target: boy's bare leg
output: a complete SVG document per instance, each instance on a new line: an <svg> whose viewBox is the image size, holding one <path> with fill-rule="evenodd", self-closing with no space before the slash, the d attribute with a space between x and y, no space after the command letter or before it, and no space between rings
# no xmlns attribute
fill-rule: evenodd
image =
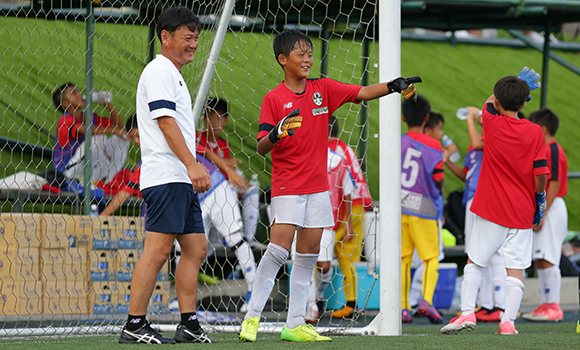
<svg viewBox="0 0 580 350"><path fill-rule="evenodd" d="M196 312L196 299L197 285L199 269L207 253L207 242L205 234L191 233L193 234L180 235L176 237L181 247L181 258L175 272L176 290L181 313L189 313Z"/></svg>
<svg viewBox="0 0 580 350"><path fill-rule="evenodd" d="M290 251L292 243L294 239L294 235L296 231L296 226L289 224L280 224L274 223L271 227L271 232L270 243L273 243L289 251Z"/></svg>
<svg viewBox="0 0 580 350"><path fill-rule="evenodd" d="M176 234L169 234L147 231L144 246L143 252L133 272L129 311L129 314L136 316L146 315L148 304L153 291L158 274L161 268L169 256L176 236Z"/></svg>

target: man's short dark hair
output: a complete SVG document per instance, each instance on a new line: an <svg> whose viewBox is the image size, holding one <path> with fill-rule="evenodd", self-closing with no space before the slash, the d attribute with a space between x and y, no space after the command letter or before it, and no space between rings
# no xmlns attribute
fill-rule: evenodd
<svg viewBox="0 0 580 350"><path fill-rule="evenodd" d="M533 112L528 116L530 121L537 124L541 126L545 126L551 136L555 136L559 127L559 118L555 112L548 108L544 108Z"/></svg>
<svg viewBox="0 0 580 350"><path fill-rule="evenodd" d="M62 95L65 90L70 87L76 87L76 85L70 82L68 82L58 87L54 92L52 96L53 104L55 105L56 109L62 112L66 112L62 105Z"/></svg>
<svg viewBox="0 0 580 350"><path fill-rule="evenodd" d="M340 126L338 121L336 117L334 116L330 116L329 121L329 136L337 138L340 131Z"/></svg>
<svg viewBox="0 0 580 350"><path fill-rule="evenodd" d="M137 114L135 113L132 114L132 115L127 118L125 125L125 129L128 133L129 132L134 128L138 128Z"/></svg>
<svg viewBox="0 0 580 350"><path fill-rule="evenodd" d="M418 94L416 103L413 98L405 99L402 104L402 112L405 118L406 122L409 127L420 126L422 125L425 119L430 113L431 109L429 101L424 97Z"/></svg>
<svg viewBox="0 0 580 350"><path fill-rule="evenodd" d="M209 114L209 112L213 111L223 117L228 117L228 102L225 100L218 97L213 97L215 98L210 98L206 103L204 113L206 118Z"/></svg>
<svg viewBox="0 0 580 350"><path fill-rule="evenodd" d="M183 7L174 7L164 10L157 19L156 31L159 39L162 43L161 32L165 30L172 34L181 27L185 26L193 32L200 32L202 27L199 19L190 9Z"/></svg>
<svg viewBox="0 0 580 350"><path fill-rule="evenodd" d="M312 49L313 45L309 37L305 34L298 30L286 30L277 35L274 40L273 45L274 53L276 61L280 64L278 58L280 54L288 57L292 51L295 47L296 43L301 43L306 44L308 49Z"/></svg>
<svg viewBox="0 0 580 350"><path fill-rule="evenodd" d="M434 112L430 112L428 121L425 125L425 128L428 128L433 129L439 125L440 124L444 124L444 118L442 114Z"/></svg>
<svg viewBox="0 0 580 350"><path fill-rule="evenodd" d="M494 95L504 110L515 112L519 111L526 101L530 92L528 83L516 76L507 76L497 81L494 87Z"/></svg>

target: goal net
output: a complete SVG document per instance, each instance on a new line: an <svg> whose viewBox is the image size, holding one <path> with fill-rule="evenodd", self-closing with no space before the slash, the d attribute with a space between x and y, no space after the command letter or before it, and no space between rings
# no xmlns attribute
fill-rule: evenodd
<svg viewBox="0 0 580 350"><path fill-rule="evenodd" d="M236 203L212 203L212 212L239 210L244 222L247 242L257 266L269 239L269 194L272 160L255 152L261 103L265 94L282 82L283 72L273 56L272 39L284 29L299 29L313 40L314 62L309 78L328 77L350 84L367 85L378 81L377 1L337 1L291 0L279 2L240 0L235 3L218 58L213 62L210 57L227 0L175 1L61 1L1 1L0 77L6 82L0 91L1 121L0 145L2 165L0 185L0 337L40 335L63 336L118 332L127 318L132 272L143 248L144 220L138 190L120 198L140 160L139 148L131 142L123 142L110 135L93 137L93 142L103 142L106 161L97 152L90 155L102 171L89 181L55 172L54 153L62 137L57 132L63 112L56 109L52 94L66 83L72 83L85 97L93 91L108 91L105 97L94 96L92 110L100 116L124 121L135 112L136 84L145 65L160 51L155 32L155 18L163 9L178 5L189 7L199 16L203 26L194 62L181 70L195 103L216 97L229 102L227 124L219 136L228 143L232 158L240 159L239 171L258 191L238 194ZM200 271L197 298L199 319L208 331L237 331L243 317L248 288L245 265L241 266L238 254L223 237L231 228L214 217L213 227L208 234L209 254ZM352 259L354 293L357 297L355 314L347 318L331 315L346 304L343 272L335 260L332 264L333 274L323 295L318 296L319 317L315 324L320 331L343 333L378 314L377 244L378 214L370 208L357 214L364 223L360 234L365 236ZM346 104L335 113L340 126L338 137L351 147L361 166L358 172L368 181L371 194L378 197L378 103ZM178 248L159 274L146 317L164 331L180 322L173 275L179 254ZM281 270L263 315L262 331L277 331L284 325L288 308L289 276L292 265L291 258ZM87 185L95 215L117 199L119 206L112 215L86 217L83 198ZM212 80L203 82L204 71L215 68ZM198 135L207 129L203 119L198 124ZM193 110L209 111L198 104ZM97 101L108 96L110 104Z"/></svg>

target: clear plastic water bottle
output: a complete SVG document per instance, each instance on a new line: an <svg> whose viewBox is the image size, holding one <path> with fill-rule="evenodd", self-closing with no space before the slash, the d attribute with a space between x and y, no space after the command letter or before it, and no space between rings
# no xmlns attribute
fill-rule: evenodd
<svg viewBox="0 0 580 350"><path fill-rule="evenodd" d="M469 109L464 107L460 108L456 111L456 117L461 120L466 120L468 117L470 113ZM481 110L480 110L477 116L476 117L482 116L480 115L482 114Z"/></svg>
<svg viewBox="0 0 580 350"><path fill-rule="evenodd" d="M454 163L460 160L461 157L459 152L457 151L456 151L449 155L449 160ZM445 134L442 138L443 146L446 147L454 143L452 139L451 139L446 135Z"/></svg>
<svg viewBox="0 0 580 350"><path fill-rule="evenodd" d="M88 215L93 216L98 216L99 214L98 209L98 205L96 204L91 204L90 209L90 214Z"/></svg>
<svg viewBox="0 0 580 350"><path fill-rule="evenodd" d="M113 96L112 92L108 91L93 91L92 94L92 100L93 102L104 103L108 103L112 102Z"/></svg>
<svg viewBox="0 0 580 350"><path fill-rule="evenodd" d="M252 187L253 186L257 188L261 188L259 186L258 175L256 174L252 174L250 181L249 179L249 183Z"/></svg>

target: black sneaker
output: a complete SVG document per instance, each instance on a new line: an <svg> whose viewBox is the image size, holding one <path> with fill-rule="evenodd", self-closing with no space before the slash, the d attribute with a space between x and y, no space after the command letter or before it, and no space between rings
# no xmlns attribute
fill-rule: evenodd
<svg viewBox="0 0 580 350"><path fill-rule="evenodd" d="M129 331L124 327L121 334L119 339L119 343L130 344L135 344L139 343L148 344L174 344L177 342L173 339L169 338L163 336L156 331L152 329L148 321L144 321L146 322L141 327L134 331Z"/></svg>
<svg viewBox="0 0 580 350"><path fill-rule="evenodd" d="M189 329L183 324L179 324L175 333L174 340L178 343L216 343L215 339L211 337L200 327L197 331L193 331Z"/></svg>

